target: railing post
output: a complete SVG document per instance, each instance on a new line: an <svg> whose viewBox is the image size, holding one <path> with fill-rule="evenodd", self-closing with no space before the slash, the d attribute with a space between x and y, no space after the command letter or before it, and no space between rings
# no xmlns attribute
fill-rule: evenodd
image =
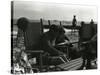
<svg viewBox="0 0 100 75"><path fill-rule="evenodd" d="M61 21L60 22L60 26L62 26Z"/></svg>
<svg viewBox="0 0 100 75"><path fill-rule="evenodd" d="M44 31L43 30L43 21L41 17L40 21L41 25L41 33L42 35Z"/></svg>
<svg viewBox="0 0 100 75"><path fill-rule="evenodd" d="M13 65L13 33L12 35L13 29L13 6L14 2L12 0L11 3L11 68ZM11 73L13 73L13 69L12 68Z"/></svg>
<svg viewBox="0 0 100 75"><path fill-rule="evenodd" d="M51 25L50 20L48 20L49 28Z"/></svg>

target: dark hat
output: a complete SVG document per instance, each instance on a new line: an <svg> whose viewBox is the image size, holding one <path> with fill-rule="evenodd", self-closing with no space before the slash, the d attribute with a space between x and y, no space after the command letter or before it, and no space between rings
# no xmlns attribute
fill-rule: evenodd
<svg viewBox="0 0 100 75"><path fill-rule="evenodd" d="M50 26L50 31L54 31L57 32L58 30L58 26L54 24Z"/></svg>

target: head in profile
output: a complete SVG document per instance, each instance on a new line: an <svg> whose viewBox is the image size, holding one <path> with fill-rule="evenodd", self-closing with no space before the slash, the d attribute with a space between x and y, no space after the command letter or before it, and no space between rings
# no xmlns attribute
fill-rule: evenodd
<svg viewBox="0 0 100 75"><path fill-rule="evenodd" d="M23 31L25 31L28 25L29 21L27 18L23 17L22 17L18 19L17 24L18 28L22 30Z"/></svg>
<svg viewBox="0 0 100 75"><path fill-rule="evenodd" d="M49 31L52 36L57 36L59 33L59 27L57 25L53 24L52 26L51 24Z"/></svg>
<svg viewBox="0 0 100 75"><path fill-rule="evenodd" d="M74 15L74 18L76 18L76 15Z"/></svg>
<svg viewBox="0 0 100 75"><path fill-rule="evenodd" d="M59 34L64 34L65 32L64 28L62 27L64 26L59 26Z"/></svg>
<svg viewBox="0 0 100 75"><path fill-rule="evenodd" d="M53 32L58 32L58 26L54 24L50 26L50 31Z"/></svg>

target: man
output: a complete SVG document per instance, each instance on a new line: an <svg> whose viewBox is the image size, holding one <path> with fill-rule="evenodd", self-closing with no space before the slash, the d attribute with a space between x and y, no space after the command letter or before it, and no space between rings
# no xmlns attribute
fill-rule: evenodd
<svg viewBox="0 0 100 75"><path fill-rule="evenodd" d="M65 35L65 31L63 27L61 26L59 26L59 34L56 39L56 43L55 41L56 45L55 48L56 48L60 51L64 52L66 55L68 59L69 57L69 47L71 46L69 38Z"/></svg>
<svg viewBox="0 0 100 75"><path fill-rule="evenodd" d="M74 14L72 23L73 27L75 27L77 23L76 16Z"/></svg>
<svg viewBox="0 0 100 75"><path fill-rule="evenodd" d="M63 27L61 26L59 26L59 34L56 40L56 44L64 43L69 44L70 42L69 38L65 35L65 31Z"/></svg>
<svg viewBox="0 0 100 75"><path fill-rule="evenodd" d="M97 43L96 45L97 39L97 28L96 30L97 27L95 26L97 25L92 22L89 23L91 24L86 24L83 22L81 22L81 28L79 30L79 42L80 50L83 50L81 51L83 59L83 63L81 68L84 68L85 66L85 62L86 64L86 69L91 69L91 60L95 58L97 54L96 55L97 51L96 52ZM86 62L87 60L87 64Z"/></svg>
<svg viewBox="0 0 100 75"><path fill-rule="evenodd" d="M72 30L74 33L75 29L75 28L77 24L76 15L74 15L73 18L72 24L73 30Z"/></svg>
<svg viewBox="0 0 100 75"><path fill-rule="evenodd" d="M49 31L43 34L42 38L41 41L42 39L41 45L41 49L42 49L46 52L47 52L52 56L61 56L63 58L64 62L65 62L69 61L66 59L66 55L62 52L58 50L54 47L56 45L55 42L57 38L57 37L59 34L58 26L54 25L51 25Z"/></svg>

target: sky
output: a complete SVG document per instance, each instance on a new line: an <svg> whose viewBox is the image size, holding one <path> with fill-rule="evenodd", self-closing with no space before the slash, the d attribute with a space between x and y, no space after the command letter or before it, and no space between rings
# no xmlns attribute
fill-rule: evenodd
<svg viewBox="0 0 100 75"><path fill-rule="evenodd" d="M44 4L44 2L40 2L26 1L14 1L14 6L13 15L14 19L17 19L21 17L25 17L29 19L36 20L40 20L38 19L42 18L46 20L59 20L72 21L73 17L73 15L76 15L76 19L79 21L85 21L90 22L91 18L92 19L97 22L97 17L98 19L97 14L97 7L95 6L79 5L63 4L49 3L45 2Z"/></svg>

